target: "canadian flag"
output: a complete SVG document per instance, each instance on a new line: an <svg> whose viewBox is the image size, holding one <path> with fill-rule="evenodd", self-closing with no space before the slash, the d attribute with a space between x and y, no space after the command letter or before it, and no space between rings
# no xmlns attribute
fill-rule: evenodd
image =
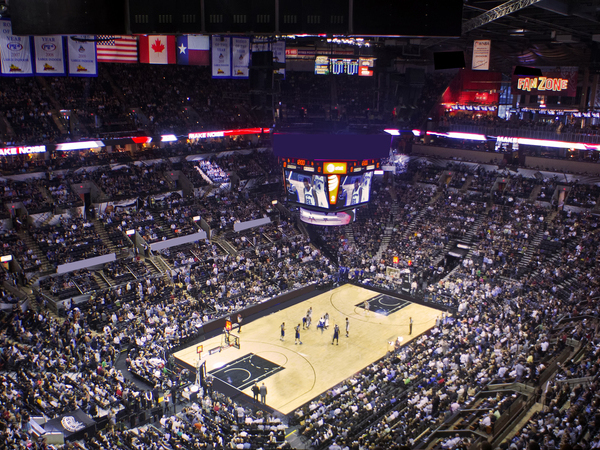
<svg viewBox="0 0 600 450"><path fill-rule="evenodd" d="M158 35L146 35L144 36L140 36L139 43L139 53L140 63L157 64L176 64L176 36Z"/></svg>

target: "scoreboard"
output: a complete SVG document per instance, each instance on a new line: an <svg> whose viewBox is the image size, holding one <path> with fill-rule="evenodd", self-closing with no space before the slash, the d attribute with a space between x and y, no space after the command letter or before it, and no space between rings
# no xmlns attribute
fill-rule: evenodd
<svg viewBox="0 0 600 450"><path fill-rule="evenodd" d="M284 168L309 172L313 173L336 174L345 174L362 172L368 170L375 170L380 168L380 160L376 159L366 159L359 161L317 161L298 158L279 158Z"/></svg>
<svg viewBox="0 0 600 450"><path fill-rule="evenodd" d="M380 168L380 161L375 159L367 159L359 161L317 161L298 158L281 158L288 202L315 211L341 211L353 209L369 202L374 171Z"/></svg>
<svg viewBox="0 0 600 450"><path fill-rule="evenodd" d="M320 55L315 57L315 75L327 75L331 74L336 75L364 76L371 77L373 76L373 70L375 62L375 58L370 57L348 58L336 58Z"/></svg>
<svg viewBox="0 0 600 450"><path fill-rule="evenodd" d="M390 156L391 137L386 133L348 133L336 134L296 132L287 133L273 132L272 137L274 154L279 158L285 185L286 203L300 207L300 219L306 222L320 225L337 226L349 223L355 216L355 210L370 201L371 190L376 171L381 169L381 160Z"/></svg>

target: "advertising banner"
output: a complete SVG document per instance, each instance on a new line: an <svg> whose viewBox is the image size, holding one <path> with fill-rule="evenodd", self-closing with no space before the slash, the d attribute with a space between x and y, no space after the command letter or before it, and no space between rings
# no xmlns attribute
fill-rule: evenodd
<svg viewBox="0 0 600 450"><path fill-rule="evenodd" d="M96 423L91 417L84 413L80 408L74 411L60 415L44 424L44 428L46 432L60 432L64 434L65 440L72 441L83 438L86 433L94 434Z"/></svg>
<svg viewBox="0 0 600 450"><path fill-rule="evenodd" d="M96 48L96 43L94 40L94 36L84 36L72 36L67 38L68 62L68 72L70 76L83 77L94 77L98 75L97 67Z"/></svg>
<svg viewBox="0 0 600 450"><path fill-rule="evenodd" d="M0 20L0 74L3 76L33 76L32 51L31 36L14 36L12 33L12 26L10 21L6 20Z"/></svg>
<svg viewBox="0 0 600 450"><path fill-rule="evenodd" d="M472 70L489 70L490 56L491 40L475 40L473 48Z"/></svg>

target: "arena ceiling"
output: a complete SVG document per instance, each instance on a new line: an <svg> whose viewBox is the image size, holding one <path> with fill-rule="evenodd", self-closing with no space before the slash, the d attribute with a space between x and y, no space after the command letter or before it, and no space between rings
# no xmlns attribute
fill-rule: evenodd
<svg viewBox="0 0 600 450"><path fill-rule="evenodd" d="M463 8L463 31L460 39L425 39L421 45L437 52L449 49L466 49L472 46L473 39L492 39L492 56L491 66L498 70L517 65L556 66L554 65L588 67L592 70L600 71L600 0L512 0L508 1L488 0L465 0Z"/></svg>
<svg viewBox="0 0 600 450"><path fill-rule="evenodd" d="M311 34L313 43L318 41L317 34L324 33L328 36L353 29L353 24L357 27L357 18L352 16L352 7L358 17L368 16L376 35L394 36L374 38L380 45L387 39L402 41L397 47L413 45L418 47L417 58L431 60L431 52L451 50L463 50L468 60L474 39L488 39L492 40L491 69L504 71L516 65L589 67L593 71L600 71L600 0L462 0L462 31L459 37L425 38L421 36L407 37L406 32L417 17L430 17L433 26L422 28L428 30L426 36L458 36L461 0L424 0L407 2L403 0L333 0L326 2L316 0L183 0L167 3L157 0L99 0L85 4L98 10L92 15L89 10L82 11L80 0L9 0L0 0L0 6L10 5L9 11L0 11L3 16L21 10L28 34L113 34L138 33L158 34L181 33L261 33L260 26L264 28L263 34L271 34L278 28L283 33L284 16L279 17L279 26L273 17L284 8L296 8L299 32ZM194 16L194 21L187 23L163 23L160 14L166 7L172 7L173 18ZM211 23L209 12L214 12L211 8L221 8L226 20L219 24ZM135 11L148 13L149 20L146 25L134 23ZM234 19L240 11L248 15L250 21L235 25ZM269 17L270 23L261 25L254 18L263 10L269 13L259 17ZM66 32L83 23L91 30ZM445 22L452 22L452 26L440 33ZM319 26L307 19L319 16ZM339 23L333 24L329 17L341 18ZM116 29L127 28L127 32L109 30L112 25ZM180 14L184 11L198 12L198 15ZM18 26L16 13L13 17L13 27ZM98 19L85 24L85 17ZM105 17L112 10L120 12ZM444 12L446 7L452 10L452 14Z"/></svg>

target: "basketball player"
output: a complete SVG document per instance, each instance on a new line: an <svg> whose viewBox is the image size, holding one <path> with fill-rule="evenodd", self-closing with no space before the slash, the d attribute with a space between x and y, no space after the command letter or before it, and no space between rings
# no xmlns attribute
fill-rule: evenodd
<svg viewBox="0 0 600 450"><path fill-rule="evenodd" d="M283 341L284 341L285 333L285 323L283 322L280 327L281 331L281 335L280 340Z"/></svg>
<svg viewBox="0 0 600 450"><path fill-rule="evenodd" d="M346 337L349 337L349 318L346 318Z"/></svg>
<svg viewBox="0 0 600 450"><path fill-rule="evenodd" d="M310 178L306 177L305 177L303 181L304 189L304 203L307 205L312 206L316 206L316 202L314 189L313 188L310 184Z"/></svg>
<svg viewBox="0 0 600 450"><path fill-rule="evenodd" d="M360 203L360 201L362 193L362 187L361 187L358 179L354 181L354 186L351 198L351 203L349 204L354 205Z"/></svg>
<svg viewBox="0 0 600 450"><path fill-rule="evenodd" d="M338 344L339 346L339 326L336 324L334 327L334 332L332 342L332 346L335 340L337 346Z"/></svg>
<svg viewBox="0 0 600 450"><path fill-rule="evenodd" d="M298 344L302 345L302 343L300 339L300 325L299 323L295 329L295 345L299 345Z"/></svg>
<svg viewBox="0 0 600 450"><path fill-rule="evenodd" d="M320 176L314 176L314 188L317 205L318 206L326 208L328 207L327 197L327 193L325 192L324 185L324 178Z"/></svg>

